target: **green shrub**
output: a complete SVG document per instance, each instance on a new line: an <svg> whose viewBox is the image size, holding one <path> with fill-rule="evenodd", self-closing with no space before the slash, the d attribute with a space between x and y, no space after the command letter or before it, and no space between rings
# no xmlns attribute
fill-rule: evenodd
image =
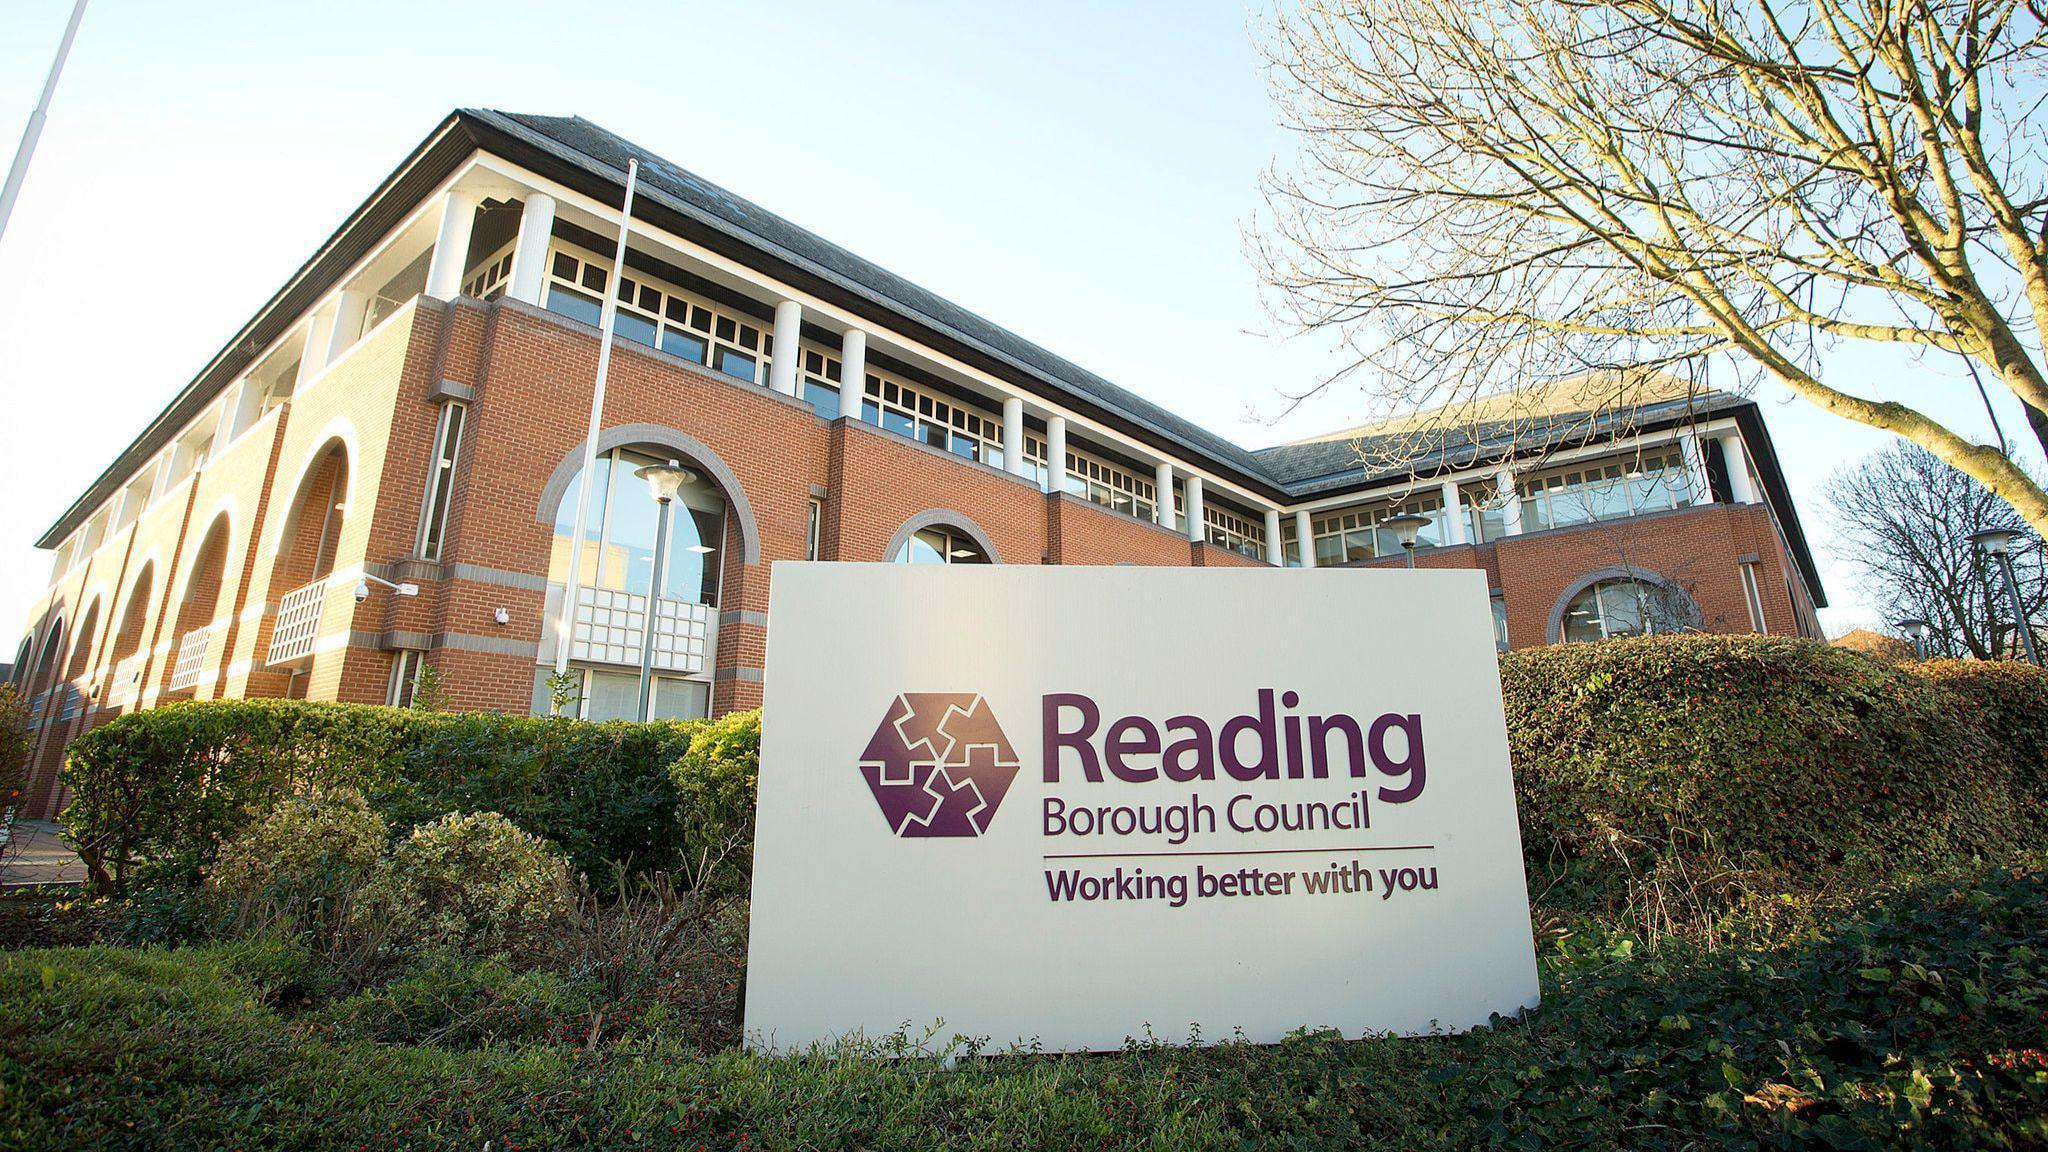
<svg viewBox="0 0 2048 1152"><path fill-rule="evenodd" d="M591 1007L562 977L544 970L518 971L496 958L477 960L443 952L431 955L426 961L386 984L357 992L320 1012L321 1023L344 1034L367 1036L381 1043L428 1044L461 1049L488 1043L575 1042L588 1032Z"/></svg>
<svg viewBox="0 0 2048 1152"><path fill-rule="evenodd" d="M735 713L702 726L689 748L669 769L679 799L678 818L688 855L684 866L699 883L721 892L746 894L750 884L761 731L760 712Z"/></svg>
<svg viewBox="0 0 2048 1152"><path fill-rule="evenodd" d="M2011 764L1998 745L1956 708L1949 693L1912 674L1827 645L1780 638L1691 635L1556 646L1509 653L1500 664L1530 886L1542 910L1571 919L1588 915L1639 933L1716 931L1738 913L1758 915L1874 880L2009 855L2027 838Z"/></svg>
<svg viewBox="0 0 2048 1152"><path fill-rule="evenodd" d="M1907 666L1957 696L1969 716L2007 753L2015 768L2015 781L2024 811L2037 814L2048 809L2048 670L2015 661L1969 661L1941 660Z"/></svg>
<svg viewBox="0 0 2048 1152"><path fill-rule="evenodd" d="M338 788L288 797L259 822L228 842L207 874L208 891L240 921L254 916L282 920L287 926L327 918L377 867L389 841L388 825L354 789Z"/></svg>
<svg viewBox="0 0 2048 1152"><path fill-rule="evenodd" d="M580 869L594 876L610 875L609 862L629 860L635 870L673 868L682 855L669 767L688 746L697 722L605 723L279 700L174 703L120 717L74 740L64 772L74 798L61 815L100 891L126 890L139 868L144 879L193 884L224 843L290 795L318 787L355 787L399 833L452 811L499 811L523 829L559 844Z"/></svg>
<svg viewBox="0 0 2048 1152"><path fill-rule="evenodd" d="M25 801L29 777L29 758L34 743L27 728L28 712L27 703L13 685L0 685L0 820L17 811Z"/></svg>
<svg viewBox="0 0 2048 1152"><path fill-rule="evenodd" d="M762 1058L738 1051L706 1052L663 1040L590 1052L571 1034L552 1044L525 1016L576 1006L573 993L486 963L419 974L347 1008L290 1003L304 964L267 947L243 945L169 949L51 949L0 954L0 1144L26 1152L151 1147L357 1149L937 1149L1246 1150L1628 1149L1649 1152L1773 1149L2019 1149L2048 1145L2048 1056L2041 1051L2048 992L2048 879L1991 874L1962 885L1873 893L1867 907L1800 947L1709 953L1688 944L1551 973L1534 1014L1462 1035L1348 1040L1308 1031L1277 1044L1184 1049L1153 1043L1089 1057L887 1058L895 1046L846 1050L842 1059Z"/></svg>
<svg viewBox="0 0 2048 1152"><path fill-rule="evenodd" d="M571 912L572 874L559 849L524 832L497 813L450 814L417 829L397 846L361 892L354 909L360 931L376 935L401 950L450 949L469 954L524 953L549 938Z"/></svg>

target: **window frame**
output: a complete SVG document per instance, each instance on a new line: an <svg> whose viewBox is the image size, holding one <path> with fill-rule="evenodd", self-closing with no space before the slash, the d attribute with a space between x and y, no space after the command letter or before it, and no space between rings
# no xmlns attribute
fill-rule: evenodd
<svg viewBox="0 0 2048 1152"><path fill-rule="evenodd" d="M466 404L458 400L448 400L437 418L432 457L416 544L416 552L423 560L438 561L445 549L448 510L452 500L455 477L461 458L461 438L466 429Z"/></svg>

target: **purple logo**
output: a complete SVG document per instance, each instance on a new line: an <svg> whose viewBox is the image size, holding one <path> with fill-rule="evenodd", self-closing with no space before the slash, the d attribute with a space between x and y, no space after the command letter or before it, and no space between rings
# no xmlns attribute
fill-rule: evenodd
<svg viewBox="0 0 2048 1152"><path fill-rule="evenodd" d="M902 837L961 837L982 835L1018 772L1021 762L982 696L975 693L903 693L894 702L861 756L860 769L891 830Z"/></svg>

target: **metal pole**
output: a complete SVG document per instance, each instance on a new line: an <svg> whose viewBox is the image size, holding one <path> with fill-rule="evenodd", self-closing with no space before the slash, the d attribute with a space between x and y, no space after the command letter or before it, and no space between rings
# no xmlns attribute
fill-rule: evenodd
<svg viewBox="0 0 2048 1152"><path fill-rule="evenodd" d="M590 411L564 598L558 623L556 676L564 675L567 671L580 588L580 566L589 508L615 320L618 276L623 271L638 170L638 159L630 159L629 165L612 275L601 306L599 359Z"/></svg>
<svg viewBox="0 0 2048 1152"><path fill-rule="evenodd" d="M1413 544L1404 544L1404 549L1406 556L1406 567L1411 570L1415 567L1414 561L1415 547Z"/></svg>
<svg viewBox="0 0 2048 1152"><path fill-rule="evenodd" d="M665 554L669 527L671 500L658 500L657 521L657 532L647 605L643 623L643 640L640 661L639 698L637 719L643 723L650 718L652 687L652 666L657 617L657 608L664 576Z"/></svg>
<svg viewBox="0 0 2048 1152"><path fill-rule="evenodd" d="M31 114L4 184L0 189L0 236L4 233L44 123L57 83L83 16L87 0L77 0L47 77L38 102Z"/></svg>
<svg viewBox="0 0 2048 1152"><path fill-rule="evenodd" d="M2040 666L2042 662L2036 648L2009 553L2002 553L1998 556L2015 614L2015 624L2025 656L2029 663Z"/></svg>

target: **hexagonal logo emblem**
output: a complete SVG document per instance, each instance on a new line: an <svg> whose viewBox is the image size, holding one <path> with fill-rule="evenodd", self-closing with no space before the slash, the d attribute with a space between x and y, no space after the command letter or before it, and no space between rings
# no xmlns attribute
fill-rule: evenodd
<svg viewBox="0 0 2048 1152"><path fill-rule="evenodd" d="M965 837L983 834L1020 769L1019 759L982 696L975 693L903 693L896 698L861 756L860 769L892 832L902 837Z"/></svg>

